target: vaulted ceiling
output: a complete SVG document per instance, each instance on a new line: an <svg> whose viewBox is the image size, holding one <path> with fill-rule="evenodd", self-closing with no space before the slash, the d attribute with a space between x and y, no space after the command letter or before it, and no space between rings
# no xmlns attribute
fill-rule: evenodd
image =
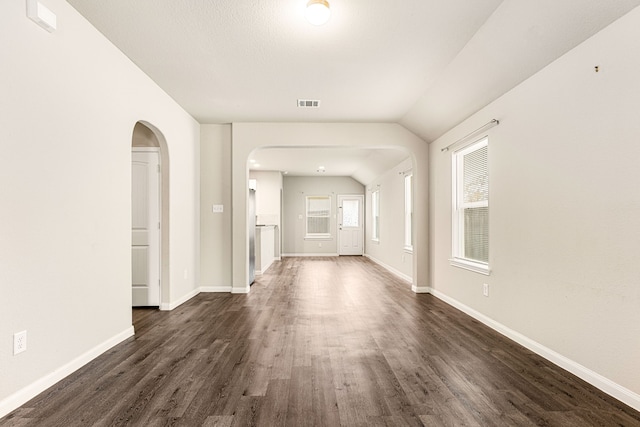
<svg viewBox="0 0 640 427"><path fill-rule="evenodd" d="M259 122L396 122L430 142L638 5L640 0L539 0L533 1L511 0L329 0L333 16L324 26L311 26L303 17L307 0L135 0L67 0L200 123ZM307 109L297 107L297 99L321 100L320 107Z"/></svg>

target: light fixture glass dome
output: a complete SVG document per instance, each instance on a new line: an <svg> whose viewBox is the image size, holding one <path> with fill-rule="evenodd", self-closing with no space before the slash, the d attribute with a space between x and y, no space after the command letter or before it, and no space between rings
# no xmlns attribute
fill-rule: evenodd
<svg viewBox="0 0 640 427"><path fill-rule="evenodd" d="M328 1L324 0L310 0L307 4L305 15L306 19L313 25L323 25L330 19L331 13Z"/></svg>

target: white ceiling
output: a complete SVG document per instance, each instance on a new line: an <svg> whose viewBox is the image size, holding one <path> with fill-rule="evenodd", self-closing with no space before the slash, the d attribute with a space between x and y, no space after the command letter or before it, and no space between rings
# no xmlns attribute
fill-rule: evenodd
<svg viewBox="0 0 640 427"><path fill-rule="evenodd" d="M337 148L268 148L254 151L249 160L249 168L253 170L265 170L286 172L288 176L350 176L364 184L369 184L373 180L409 157L409 153L403 149L389 149ZM324 166L324 171L320 171L320 166Z"/></svg>
<svg viewBox="0 0 640 427"><path fill-rule="evenodd" d="M401 0L330 0L332 17L326 25L318 27L308 24L302 15L307 0L188 0L180 1L158 0L67 0L71 4L182 106L201 123L258 122L397 122L430 142L639 4L640 0ZM321 108L304 110L297 107L297 98L321 99Z"/></svg>

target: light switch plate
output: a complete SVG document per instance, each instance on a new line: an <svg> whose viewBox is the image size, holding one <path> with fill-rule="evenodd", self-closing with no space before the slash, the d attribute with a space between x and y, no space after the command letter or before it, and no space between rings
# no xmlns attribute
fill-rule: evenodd
<svg viewBox="0 0 640 427"><path fill-rule="evenodd" d="M224 209L224 207L225 206L221 205L214 204L212 207L212 212L215 213L223 213Z"/></svg>

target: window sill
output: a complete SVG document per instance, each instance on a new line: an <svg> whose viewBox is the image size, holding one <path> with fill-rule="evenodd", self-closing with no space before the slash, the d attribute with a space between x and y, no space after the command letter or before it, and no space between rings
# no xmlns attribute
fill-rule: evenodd
<svg viewBox="0 0 640 427"><path fill-rule="evenodd" d="M404 252L408 254L412 254L413 252L413 246L405 246L404 248Z"/></svg>
<svg viewBox="0 0 640 427"><path fill-rule="evenodd" d="M489 276L491 272L487 264L456 258L449 260L450 264L455 267L461 268L481 274Z"/></svg>
<svg viewBox="0 0 640 427"><path fill-rule="evenodd" d="M329 234L325 235L306 235L304 238L304 240L316 240L328 241L333 240L333 237Z"/></svg>
<svg viewBox="0 0 640 427"><path fill-rule="evenodd" d="M371 239L372 243L376 244L380 244L380 240L378 239Z"/></svg>

